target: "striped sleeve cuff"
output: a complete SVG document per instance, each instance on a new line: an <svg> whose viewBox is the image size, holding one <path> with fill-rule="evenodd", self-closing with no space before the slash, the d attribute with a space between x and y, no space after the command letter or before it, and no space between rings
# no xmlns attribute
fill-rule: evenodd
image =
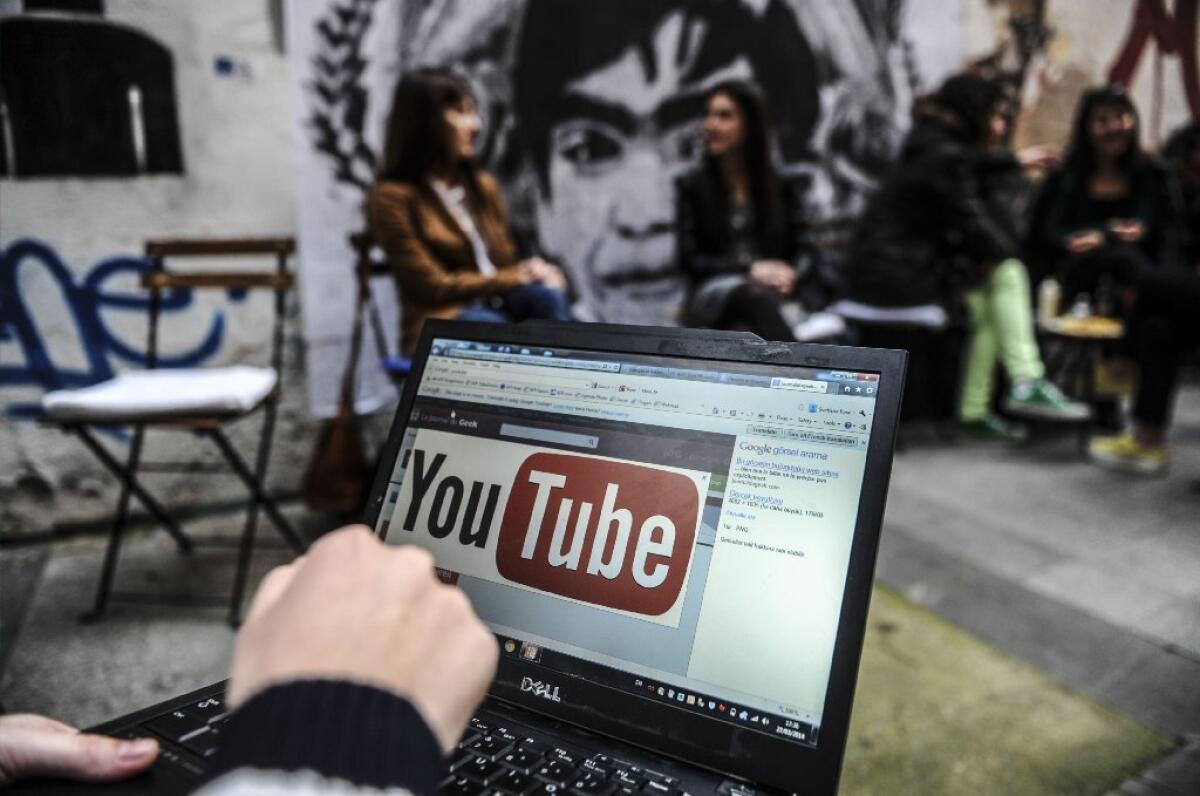
<svg viewBox="0 0 1200 796"><path fill-rule="evenodd" d="M432 794L444 768L438 743L420 714L407 700L378 688L344 681L308 680L273 686L252 697L234 713L222 731L222 744L216 760L216 775L239 768L286 771L307 770L356 785L378 788L403 788L417 794Z"/></svg>

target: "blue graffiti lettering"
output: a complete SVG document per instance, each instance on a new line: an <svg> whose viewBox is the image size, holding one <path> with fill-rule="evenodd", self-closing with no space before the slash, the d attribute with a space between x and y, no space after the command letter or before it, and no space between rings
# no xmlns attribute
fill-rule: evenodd
<svg viewBox="0 0 1200 796"><path fill-rule="evenodd" d="M0 362L0 387L35 385L47 391L85 386L114 377L113 359L141 366L147 365L146 351L131 347L116 337L105 324L101 310L110 309L147 313L149 304L148 296L108 291L104 286L110 278L125 274L139 275L150 267L144 258L121 256L100 261L79 284L55 251L41 240L21 239L0 250L0 343L15 342L25 362L14 365ZM56 282L69 309L87 361L86 369L59 368L50 356L31 310L21 293L18 281L18 271L25 266L42 268ZM162 367L187 367L203 363L220 348L224 330L224 316L216 312L202 340L193 348L182 353L158 356L158 365ZM162 312L176 312L192 305L191 291L172 291L162 295ZM13 404L5 409L8 417L27 418L40 416L40 406Z"/></svg>

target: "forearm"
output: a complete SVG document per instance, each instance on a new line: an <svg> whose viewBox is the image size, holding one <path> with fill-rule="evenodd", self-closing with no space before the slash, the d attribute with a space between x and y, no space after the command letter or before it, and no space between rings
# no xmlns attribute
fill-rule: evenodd
<svg viewBox="0 0 1200 796"><path fill-rule="evenodd" d="M256 695L236 711L222 730L223 742L214 767L219 776L201 792L205 796L227 796L255 792L305 792L307 788L350 794L371 789L402 789L419 794L432 793L443 768L438 742L418 712L408 701L382 689L342 681L308 680L270 687Z"/></svg>
<svg viewBox="0 0 1200 796"><path fill-rule="evenodd" d="M393 271L403 295L418 303L428 306L438 306L468 302L505 292L525 282L516 266L505 268L490 276L477 272L448 273L435 266L432 273L428 268L411 266L402 263L393 263Z"/></svg>

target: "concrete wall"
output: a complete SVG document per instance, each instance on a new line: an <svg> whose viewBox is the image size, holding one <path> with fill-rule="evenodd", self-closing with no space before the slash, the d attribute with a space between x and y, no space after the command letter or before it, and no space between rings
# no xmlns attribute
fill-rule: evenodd
<svg viewBox="0 0 1200 796"><path fill-rule="evenodd" d="M56 522L102 517L112 511L113 483L76 440L27 419L42 394L58 380L94 380L107 367L119 371L132 367L96 329L82 330L72 316L87 316L95 290L76 290L110 258L140 255L144 240L151 237L289 235L293 232L290 114L287 109L286 67L266 0L108 0L104 14L109 22L128 25L163 43L172 53L185 174L118 178L0 179L0 284L12 287L0 296L0 534L17 534L47 529ZM171 314L162 343L164 353L194 352L196 364L266 363L271 297L251 293L244 301L199 291L191 306ZM305 460L311 425L300 388L299 324L292 323L283 415L271 482L292 489ZM221 501L244 494L233 479L156 477L159 493L171 501ZM103 305L95 311L104 330L137 352L145 349L146 312ZM148 457L192 452L198 444L185 434L166 434L149 442ZM102 293L137 293L135 276L124 272L93 286ZM243 442L254 440L258 421L248 421L236 436ZM18 334L17 320L29 319L36 336ZM216 345L195 351L216 330ZM124 455L125 442L110 437L113 448ZM33 367L43 353L51 369Z"/></svg>

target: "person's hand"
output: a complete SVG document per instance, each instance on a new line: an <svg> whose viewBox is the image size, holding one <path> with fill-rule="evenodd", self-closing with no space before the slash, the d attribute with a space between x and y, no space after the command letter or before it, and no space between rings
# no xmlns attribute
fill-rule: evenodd
<svg viewBox="0 0 1200 796"><path fill-rule="evenodd" d="M554 289L565 291L567 287L567 280L559 267L539 257L534 257L521 261L518 265L529 276L529 281L539 283Z"/></svg>
<svg viewBox="0 0 1200 796"><path fill-rule="evenodd" d="M1072 254L1082 254L1100 247L1104 243L1104 238L1103 234L1095 230L1087 230L1068 235L1065 241L1065 246L1068 252Z"/></svg>
<svg viewBox="0 0 1200 796"><path fill-rule="evenodd" d="M787 296L791 294L795 283L795 271L789 264L781 260L760 260L752 263L749 270L749 275L751 280L775 289L780 295Z"/></svg>
<svg viewBox="0 0 1200 796"><path fill-rule="evenodd" d="M1058 148L1048 145L1034 145L1015 151L1015 157L1023 169L1050 169L1059 167L1062 162L1061 154Z"/></svg>
<svg viewBox="0 0 1200 796"><path fill-rule="evenodd" d="M1143 236L1145 231L1144 226L1140 220L1134 219L1113 219L1108 222L1108 229L1115 237L1122 241L1132 243L1139 241Z"/></svg>
<svg viewBox="0 0 1200 796"><path fill-rule="evenodd" d="M236 643L228 689L229 704L236 707L267 686L299 679L339 679L376 686L405 697L418 709L445 752L454 747L495 673L499 652L494 637L476 616L462 591L436 581L431 554L414 546L385 546L363 525L339 529L314 543L307 554L292 564L272 570L260 584Z"/></svg>
<svg viewBox="0 0 1200 796"><path fill-rule="evenodd" d="M28 778L55 778L94 782L120 780L142 772L150 766L158 755L158 742L152 739L123 740L98 735L81 733L73 727L43 716L32 714L15 714L0 717L0 785Z"/></svg>

